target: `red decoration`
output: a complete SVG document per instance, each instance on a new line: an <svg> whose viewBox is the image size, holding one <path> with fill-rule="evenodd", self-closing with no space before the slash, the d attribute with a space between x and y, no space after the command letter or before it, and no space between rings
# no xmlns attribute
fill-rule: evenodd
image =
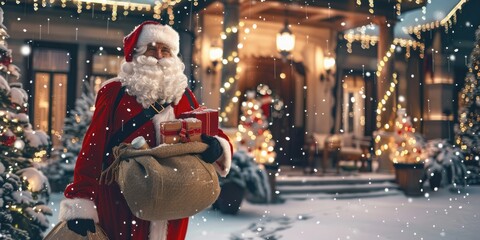
<svg viewBox="0 0 480 240"><path fill-rule="evenodd" d="M12 60L11 57L7 56L4 56L0 58L0 64L5 66L7 67L11 64Z"/></svg>
<svg viewBox="0 0 480 240"><path fill-rule="evenodd" d="M15 141L16 141L16 136L14 135L9 136L5 135L0 135L0 142L1 144L6 146L11 147L13 146Z"/></svg>
<svg viewBox="0 0 480 240"><path fill-rule="evenodd" d="M195 118L201 120L202 124L202 133L206 134L210 136L214 136L218 134L218 124L219 126L218 117L218 112L217 110L204 108L201 107L191 111L180 114L180 118Z"/></svg>

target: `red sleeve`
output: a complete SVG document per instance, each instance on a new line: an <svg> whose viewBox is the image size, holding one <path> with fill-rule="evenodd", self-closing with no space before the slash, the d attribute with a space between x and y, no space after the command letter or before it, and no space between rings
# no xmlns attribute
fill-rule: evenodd
<svg viewBox="0 0 480 240"><path fill-rule="evenodd" d="M98 182L102 169L102 165L104 157L106 143L108 143L108 131L112 129L110 121L112 111L112 107L121 86L117 81L106 85L99 90L95 105L95 109L90 126L87 131L82 144L82 147L77 159L74 171L74 181L66 187L64 194L68 199L79 198L94 200L96 196L96 192L98 188Z"/></svg>

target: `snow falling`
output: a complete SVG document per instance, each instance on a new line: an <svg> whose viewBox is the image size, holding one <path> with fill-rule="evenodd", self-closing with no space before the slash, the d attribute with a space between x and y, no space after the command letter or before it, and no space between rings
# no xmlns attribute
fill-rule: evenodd
<svg viewBox="0 0 480 240"><path fill-rule="evenodd" d="M476 0L368 0L342 1L322 0L288 1L262 0L241 1L179 0L147 1L58 0L12 1L0 0L0 152L0 239L42 239L59 223L60 202L66 199L63 192L79 173L77 161L94 162L97 157L113 159L114 152L96 153L106 136L116 131L114 124L100 127L86 134L94 116L100 116L109 108L97 103L98 91L113 78L124 78L126 49L123 39L137 25L146 20L153 20L173 27L180 37L179 54L184 65L179 67L187 77L188 85L200 106L215 110L213 125L218 125L233 145L231 169L221 169L229 174L214 185L220 195L212 205L189 217L187 239L269 239L478 239L480 209L480 20L478 13L480 2ZM118 114L133 115L139 112L137 102L128 100L110 121L118 121L120 131L137 127L142 131L149 128ZM154 120L152 130L144 135L149 147L170 147L162 139ZM101 171L96 166L91 182L99 180ZM186 130L184 126L177 134L186 142ZM141 175L142 181L154 179L150 173ZM185 172L177 167L171 167L173 175ZM198 176L199 168L188 174L192 179ZM131 225L140 226L141 222L133 220ZM172 118L179 114L170 108Z"/></svg>

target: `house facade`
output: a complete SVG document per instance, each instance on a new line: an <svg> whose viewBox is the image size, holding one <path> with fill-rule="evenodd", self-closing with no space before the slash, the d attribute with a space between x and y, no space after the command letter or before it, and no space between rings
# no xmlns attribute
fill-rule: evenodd
<svg viewBox="0 0 480 240"><path fill-rule="evenodd" d="M329 135L339 132L348 138L370 136L378 128L389 123L400 98L410 117L417 119L414 126L433 137L449 138L456 112L454 101L460 85L456 85L463 74L461 61L450 63L444 59L455 49L449 49L438 54L429 52L430 48L443 49L448 42L448 36L442 29L421 33L425 37L416 39L410 35L411 45L397 43L391 57L385 58L396 38L393 26L400 21L395 9L396 1L376 1L373 8L366 3L359 5L355 0L335 1L309 1L300 3L295 1L251 1L225 0L190 3L182 1L173 8L175 14L174 27L179 31L181 39L181 56L186 64L186 72L191 78L190 84L200 102L211 108L218 108L223 125L234 139L240 113L239 103L245 99L244 92L255 89L260 85L268 85L272 91L272 96L283 103L280 113L271 119L271 131L276 141L277 161L281 164L304 164L305 140L314 133ZM22 4L7 2L3 7L5 14L5 24L11 37L8 42L13 52L13 62L21 68L21 80L30 95L30 118L35 126L51 134L55 147L61 147L63 119L74 106L76 98L81 94L83 81L87 81L96 89L107 79L117 75L123 56L122 38L143 20L153 20L153 13L145 10L121 14L112 22L112 12L108 9L104 11L92 7L79 13L77 5L67 6L50 5L35 11L31 2ZM351 40L347 35L348 30L360 28L373 22L377 27L375 45L363 37ZM282 56L277 47L277 34L286 27L296 38L292 49ZM391 101L377 114L378 104L391 85L393 73L397 73L398 82ZM402 14L424 7L425 3L405 2L401 4ZM468 52L468 44L463 44L459 51ZM451 76L451 80L444 82L440 76ZM167 22L168 15L163 13L161 22ZM419 42L418 48L413 49L413 42ZM465 4L479 5L474 0ZM217 59L211 56L217 50ZM436 63L424 65L427 60ZM436 70L448 68L442 73ZM222 50L218 59L218 49Z"/></svg>

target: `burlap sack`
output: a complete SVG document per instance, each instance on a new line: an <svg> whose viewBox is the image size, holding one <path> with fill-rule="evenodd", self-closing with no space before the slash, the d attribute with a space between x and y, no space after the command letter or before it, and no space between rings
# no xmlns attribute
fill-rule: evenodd
<svg viewBox="0 0 480 240"><path fill-rule="evenodd" d="M57 224L49 233L44 239L45 240L100 240L108 240L108 237L98 224L95 224L96 231L95 233L87 232L87 236L82 236L68 229L67 222L63 221Z"/></svg>
<svg viewBox="0 0 480 240"><path fill-rule="evenodd" d="M218 177L212 164L206 163L200 159L198 154L206 150L208 146L201 142L190 142L157 147L150 149L135 149L129 144L123 143L119 146L114 148L113 152L116 160L109 168L102 173L101 182L109 184L113 179L117 182L132 213L140 219L149 220L168 220L184 218L191 216L213 204L220 192Z"/></svg>

